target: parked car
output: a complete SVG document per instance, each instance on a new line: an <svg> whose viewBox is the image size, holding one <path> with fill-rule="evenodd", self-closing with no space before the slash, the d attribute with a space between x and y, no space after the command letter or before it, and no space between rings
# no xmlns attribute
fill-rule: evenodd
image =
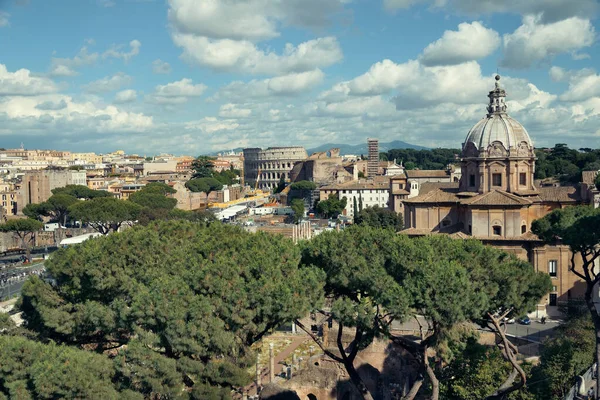
<svg viewBox="0 0 600 400"><path fill-rule="evenodd" d="M515 322L515 318L513 318L505 317L504 320L505 323L508 324L514 324Z"/></svg>
<svg viewBox="0 0 600 400"><path fill-rule="evenodd" d="M517 321L521 324L524 325L530 325L531 323L531 322L530 318L526 316L526 317L521 318Z"/></svg>

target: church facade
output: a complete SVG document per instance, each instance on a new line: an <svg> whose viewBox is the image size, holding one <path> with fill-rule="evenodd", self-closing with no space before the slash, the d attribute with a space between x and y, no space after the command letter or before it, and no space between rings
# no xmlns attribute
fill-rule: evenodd
<svg viewBox="0 0 600 400"><path fill-rule="evenodd" d="M536 317L558 314L557 306L561 303L583 295L584 285L569 269L571 253L566 246L547 246L530 231L532 222L557 208L580 204L584 204L579 187L573 186L537 187L534 178L536 160L533 143L526 129L507 114L506 93L500 85L500 77L496 76L495 88L488 95L487 115L473 126L462 145L461 162L461 177L459 182L444 185L433 183L423 184L417 197L404 200L405 229L403 233L413 236L436 234L448 234L459 239L474 238L514 254L518 257L531 263L536 270L548 273L553 281L552 291L538 306Z"/></svg>

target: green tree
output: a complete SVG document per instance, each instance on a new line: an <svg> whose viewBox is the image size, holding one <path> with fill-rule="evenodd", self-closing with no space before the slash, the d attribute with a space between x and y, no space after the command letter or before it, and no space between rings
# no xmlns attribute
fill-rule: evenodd
<svg viewBox="0 0 600 400"><path fill-rule="evenodd" d="M596 260L600 257L600 210L587 206L578 206L561 209L556 209L542 218L534 221L532 225L532 231L548 244L562 244L567 245L574 256L570 258L569 270L584 282L586 288L584 296L584 300L594 326L596 340L594 361L598 362L600 354L600 316L597 312L593 294L595 288L600 281L600 275L595 267ZM600 393L600 380L596 381L595 393ZM582 260L579 266L575 255Z"/></svg>
<svg viewBox="0 0 600 400"><path fill-rule="evenodd" d="M188 181L185 185L190 191L195 192L203 192L209 195L212 191L221 190L223 186L223 184L217 180L213 178L196 178Z"/></svg>
<svg viewBox="0 0 600 400"><path fill-rule="evenodd" d="M64 225L66 224L68 216L69 208L74 204L78 202L77 198L68 194L61 193L57 194L53 194L48 200L45 205L46 215L51 216L52 220L58 221Z"/></svg>
<svg viewBox="0 0 600 400"><path fill-rule="evenodd" d="M220 172L214 171L213 172L212 176L224 185L231 185L236 183L239 181L241 172L237 169L229 168L231 169L226 169Z"/></svg>
<svg viewBox="0 0 600 400"><path fill-rule="evenodd" d="M69 212L72 218L88 224L93 228L104 235L109 233L118 231L124 222L132 222L137 219L142 208L141 206L129 201L106 197L102 197L85 201L81 201L73 205L69 208Z"/></svg>
<svg viewBox="0 0 600 400"><path fill-rule="evenodd" d="M172 210L177 204L177 200L166 195L173 194L177 191L164 183L150 183L140 190L130 195L129 200L143 207L149 208L154 210L157 209Z"/></svg>
<svg viewBox="0 0 600 400"><path fill-rule="evenodd" d="M186 391L193 398L230 398L232 388L244 386L251 379L246 369L256 361L250 346L280 325L305 315L313 304L318 304L322 295L323 273L312 267L299 267L300 250L288 239L263 233L251 234L235 226L220 224L202 224L179 220L134 227L118 234L90 240L76 246L58 250L45 266L56 282L52 285L37 277L30 278L24 285L19 306L27 327L38 335L39 340L79 346L100 352L111 348L118 371L114 379L119 388L129 388L142 393L148 398L173 398Z"/></svg>
<svg viewBox="0 0 600 400"><path fill-rule="evenodd" d="M35 238L35 234L43 228L43 222L29 218L21 218L19 219L12 219L7 221L3 224L0 224L0 232L12 232L18 236L21 241L21 245L26 251L26 256L29 261L31 261L31 246Z"/></svg>
<svg viewBox="0 0 600 400"><path fill-rule="evenodd" d="M360 179L364 179L366 178L365 174L361 171L359 171L358 174L358 178Z"/></svg>
<svg viewBox="0 0 600 400"><path fill-rule="evenodd" d="M70 195L79 199L89 199L101 197L113 197L113 195L107 191L95 190L83 185L66 185L68 186L53 189L52 191L53 195L64 194Z"/></svg>
<svg viewBox="0 0 600 400"><path fill-rule="evenodd" d="M23 214L29 218L37 220L42 221L43 217L48 214L47 205L49 204L45 203L31 203L26 205L23 209Z"/></svg>
<svg viewBox="0 0 600 400"><path fill-rule="evenodd" d="M359 212L354 218L355 224L368 225L377 228L390 228L396 231L402 230L404 226L403 215L395 212L386 208L382 208L377 205L373 207L368 207ZM355 208L356 206L356 199L355 201Z"/></svg>
<svg viewBox="0 0 600 400"><path fill-rule="evenodd" d="M279 181L278 185L275 190L274 193L278 193L282 192L285 188L286 187L285 178L283 174L282 174Z"/></svg>
<svg viewBox="0 0 600 400"><path fill-rule="evenodd" d="M317 210L320 214L326 218L336 218L342 213L345 208L347 204L347 198L343 197L342 199L338 199L335 194L330 194L327 200L319 201L317 205Z"/></svg>
<svg viewBox="0 0 600 400"><path fill-rule="evenodd" d="M576 378L587 370L594 363L595 341L594 327L588 313L567 319L565 324L561 325L555 329L555 336L544 342L540 359L540 364L533 369L532 376L532 381L541 383L532 385L531 390L541 399L563 399L576 382Z"/></svg>
<svg viewBox="0 0 600 400"><path fill-rule="evenodd" d="M294 223L298 223L304 215L305 210L304 203L301 199L295 199L293 200L292 201L291 206L293 213L293 217Z"/></svg>
<svg viewBox="0 0 600 400"><path fill-rule="evenodd" d="M495 393L487 393L489 399L499 399L522 388L526 379L515 355L516 348L510 346L498 321L512 311L518 316L534 309L538 301L549 291L551 284L548 275L535 272L531 265L496 249L483 246L480 242L456 240L442 235L412 239L389 230L376 229L366 226L356 225L339 232L323 233L304 245L303 264L319 266L327 275L325 290L327 296L333 299L332 315L342 329L346 326L358 326L355 343L359 344L377 334L386 335L413 356L419 363L421 378L416 381L405 399L413 399L425 388L430 391L433 399L439 398L439 377L441 371L436 367L451 362L471 334L464 328L472 323L488 326L497 334L503 357L513 367L503 383L499 381ZM390 334L389 327L394 320L401 320L413 318L423 327L419 340ZM362 346L352 344L354 351ZM341 357L344 366L348 361ZM432 357L430 350L435 350Z"/></svg>
<svg viewBox="0 0 600 400"><path fill-rule="evenodd" d="M396 282L386 269L386 264L392 262L398 243L395 236L388 231L362 227L353 226L340 232L331 231L322 233L311 240L302 243L302 262L304 266L316 265L326 274L325 285L326 296L332 300L331 311L320 310L336 322L338 334L332 333L331 337L336 337L336 351L332 351L313 335L315 341L327 355L344 366L352 382L366 400L374 397L369 391L354 367L354 361L359 352L368 346L380 332L379 320L386 312L390 319L402 320L406 314L409 301L404 288ZM342 339L344 330L355 335L350 347L345 346ZM311 335L310 331L303 326L300 321L296 321L299 326ZM409 241L405 236L403 242Z"/></svg>
<svg viewBox="0 0 600 400"><path fill-rule="evenodd" d="M353 197L353 214L355 217L357 216L359 212L358 210L357 201L356 197Z"/></svg>
<svg viewBox="0 0 600 400"><path fill-rule="evenodd" d="M503 381L512 369L512 365L504 359L501 352L498 348L484 345L478 343L476 337L470 337L467 341L463 350L443 369L441 381L441 398L460 400L474 400L485 399L488 395L496 390L499 382ZM533 400L534 396L525 390L521 389L510 394L506 399L510 400Z"/></svg>
<svg viewBox="0 0 600 400"><path fill-rule="evenodd" d="M203 156L198 156L192 163L193 174L193 178L208 178L213 177L214 159L213 157Z"/></svg>
<svg viewBox="0 0 600 400"><path fill-rule="evenodd" d="M85 398L92 399L143 399L143 395L127 390L119 391L112 382L116 374L111 360L104 356L65 346L61 346L51 343L47 344L39 343L19 337L0 336L0 363L3 367L0 371L0 398L31 399Z"/></svg>
<svg viewBox="0 0 600 400"><path fill-rule="evenodd" d="M301 181L295 182L290 185L290 189L293 190L314 190L318 187L317 186L314 182L303 180L305 181Z"/></svg>

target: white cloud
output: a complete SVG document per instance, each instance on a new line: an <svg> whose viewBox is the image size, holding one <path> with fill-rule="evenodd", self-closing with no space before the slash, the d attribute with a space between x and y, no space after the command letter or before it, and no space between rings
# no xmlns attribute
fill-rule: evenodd
<svg viewBox="0 0 600 400"><path fill-rule="evenodd" d="M161 60L162 59L158 59L152 62L153 69L154 74L169 74L171 71L171 67L169 63Z"/></svg>
<svg viewBox="0 0 600 400"><path fill-rule="evenodd" d="M322 93L320 97L323 101L332 102L340 101L349 96L374 96L396 92L394 99L398 109L420 108L442 102L449 102L457 104L467 104L471 102L483 93L487 93L486 89L489 85L489 81L482 78L480 66L477 62L469 62L457 65L434 67L425 67L414 59L402 64L397 64L390 60L384 60L375 64L364 74L352 80L337 84L331 89Z"/></svg>
<svg viewBox="0 0 600 400"><path fill-rule="evenodd" d="M61 98L61 100L57 102L49 101L45 101L36 105L35 108L41 110L61 110L67 108L67 104L65 100Z"/></svg>
<svg viewBox="0 0 600 400"><path fill-rule="evenodd" d="M0 11L0 28L9 26L9 20L10 14L6 13L7 12Z"/></svg>
<svg viewBox="0 0 600 400"><path fill-rule="evenodd" d="M511 34L504 35L504 56L501 62L501 66L512 68L527 68L541 61L546 61L561 53L572 52L593 44L595 39L595 30L589 20L575 17L548 24L541 24L539 17L527 16L523 20L523 24Z"/></svg>
<svg viewBox="0 0 600 400"><path fill-rule="evenodd" d="M25 69L21 69L14 72L8 71L5 65L0 64L0 96L20 95L31 96L40 94L51 93L58 91L58 88L54 82L48 78L32 76L31 71Z"/></svg>
<svg viewBox="0 0 600 400"><path fill-rule="evenodd" d="M115 96L114 103L119 104L129 103L132 102L136 101L137 98L137 94L135 90L127 89L129 90L125 90L118 92Z"/></svg>
<svg viewBox="0 0 600 400"><path fill-rule="evenodd" d="M112 76L107 76L101 79L94 81L82 86L85 91L92 93L101 93L114 91L118 90L122 87L131 84L133 78L121 72L119 72Z"/></svg>
<svg viewBox="0 0 600 400"><path fill-rule="evenodd" d="M65 65L54 65L49 73L49 76L54 77L67 77L79 75L76 71L69 67Z"/></svg>
<svg viewBox="0 0 600 400"><path fill-rule="evenodd" d="M383 0L384 6L387 10L394 11L398 9L406 9L411 7L412 6L425 1L426 0Z"/></svg>
<svg viewBox="0 0 600 400"><path fill-rule="evenodd" d="M475 21L471 23L462 23L458 25L458 31L445 31L442 37L436 41L428 45L424 50L420 60L423 65L431 66L442 65L454 65L487 57L497 49L500 44L500 37L497 32L492 29L488 29L479 22Z"/></svg>
<svg viewBox="0 0 600 400"><path fill-rule="evenodd" d="M247 82L235 81L221 88L214 97L214 99L225 99L229 101L240 102L245 102L249 99L267 98L271 96L295 96L307 91L323 82L324 74L320 69L310 71L290 74L262 80L254 80Z"/></svg>
<svg viewBox="0 0 600 400"><path fill-rule="evenodd" d="M51 65L50 76L72 76L77 75L76 69L85 66L95 64L99 58L99 54L95 52L89 54L87 46L83 46L75 57L71 58L59 58L53 57L51 60Z"/></svg>
<svg viewBox="0 0 600 400"><path fill-rule="evenodd" d="M245 73L279 75L294 72L301 72L332 65L338 62L343 58L342 51L337 40L333 37L319 38L302 43L297 46L288 43L281 55L271 52L266 52L257 48L254 44L248 41L238 41L227 39L213 40L203 37L184 34L174 34L173 39L176 45L183 48L183 57L191 62L218 70L233 71Z"/></svg>
<svg viewBox="0 0 600 400"><path fill-rule="evenodd" d="M515 13L523 15L540 15L542 23L556 22L571 17L576 16L584 18L588 18L598 10L598 4L597 0L384 0L384 7L391 11L398 9L405 9L415 5L423 3L429 5L434 9L441 9L452 11L459 14L478 15L497 13Z"/></svg>
<svg viewBox="0 0 600 400"><path fill-rule="evenodd" d="M331 16L343 11L343 6L348 0L249 0L245 1L227 0L169 0L169 19L171 23L173 42L183 50L182 57L189 62L221 71L237 72L254 74L279 75L327 67L342 60L342 51L335 37L325 37L307 41L296 46L288 42L281 54L258 46L258 42L279 37L279 26L288 25L308 27L322 27L328 24Z"/></svg>
<svg viewBox="0 0 600 400"><path fill-rule="evenodd" d="M210 134L222 131L227 131L234 130L240 126L238 122L224 120L226 121L219 120L214 117L206 117L202 120L198 121L191 121L185 124L185 129L190 130L199 130L205 133L209 133Z"/></svg>
<svg viewBox="0 0 600 400"><path fill-rule="evenodd" d="M331 16L342 11L345 0L247 0L243 1L221 0L169 0L169 20L178 32L214 39L229 39L242 41L246 40L254 42L271 39L279 36L279 24L307 27L323 27L329 24Z"/></svg>
<svg viewBox="0 0 600 400"><path fill-rule="evenodd" d="M139 54L141 46L141 42L135 39L129 42L130 51L122 51L124 45L114 45L108 50L103 53L103 58L117 58L122 59L125 63L129 62L131 58Z"/></svg>
<svg viewBox="0 0 600 400"><path fill-rule="evenodd" d="M247 118L252 114L252 110L247 108L238 108L237 105L230 103L221 106L219 112L219 117L224 118Z"/></svg>
<svg viewBox="0 0 600 400"><path fill-rule="evenodd" d="M28 121L44 124L44 130L51 132L55 129L60 135L84 131L96 133L134 131L144 131L153 126L152 118L139 113L131 113L122 111L113 105L105 106L91 102L76 102L73 97L57 94L24 97L20 96L8 97L5 101L0 103L0 115L5 115L7 119L13 123L24 123Z"/></svg>
<svg viewBox="0 0 600 400"><path fill-rule="evenodd" d="M156 86L154 93L146 98L150 103L163 104L179 104L187 102L192 97L198 97L202 95L207 88L207 86L203 84L193 84L192 80L188 78L184 78L184 79L164 85Z"/></svg>
<svg viewBox="0 0 600 400"><path fill-rule="evenodd" d="M560 96L560 100L568 102L579 102L586 101L595 97L600 97L600 75L596 74L593 70L587 69L576 71L566 71L555 66L550 72L553 79L562 81L569 80L569 86L567 91Z"/></svg>
<svg viewBox="0 0 600 400"><path fill-rule="evenodd" d="M296 94L307 90L319 84L323 81L324 75L322 71L318 69L300 73L296 73L272 78L264 80L263 82L266 86L269 92L280 95L285 95Z"/></svg>

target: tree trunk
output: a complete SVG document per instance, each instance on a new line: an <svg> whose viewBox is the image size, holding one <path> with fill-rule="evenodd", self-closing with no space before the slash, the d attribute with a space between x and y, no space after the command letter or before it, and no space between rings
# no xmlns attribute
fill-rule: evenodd
<svg viewBox="0 0 600 400"><path fill-rule="evenodd" d="M421 375L413 384L408 394L401 399L404 400L412 400L415 398L423 384L424 380L424 379Z"/></svg>
<svg viewBox="0 0 600 400"><path fill-rule="evenodd" d="M428 347L424 345L423 350L423 362L428 376L432 386L432 393L431 400L439 400L439 381L436 376L435 373L429 364L427 355L427 351Z"/></svg>
<svg viewBox="0 0 600 400"><path fill-rule="evenodd" d="M346 369L349 375L350 379L357 389L364 400L373 400L373 397L367 388L362 379L356 370L353 364L349 362L344 362L345 369Z"/></svg>
<svg viewBox="0 0 600 400"><path fill-rule="evenodd" d="M597 364L600 359L600 317L594 303L593 295L593 291L595 286L593 281L588 281L585 296L585 301L588 309L591 315L595 330L595 335L596 347L594 363L595 361ZM596 385L595 389L596 399L600 392L600 379L596 379Z"/></svg>
<svg viewBox="0 0 600 400"><path fill-rule="evenodd" d="M362 335L358 326L356 329L355 337L353 342L355 347L351 351L349 357L346 353L343 343L343 325L340 321L338 325L337 346L343 360L344 366L349 375L351 382L353 383L364 400L373 400L373 397L367 388L354 366L354 362L357 352L359 341Z"/></svg>

